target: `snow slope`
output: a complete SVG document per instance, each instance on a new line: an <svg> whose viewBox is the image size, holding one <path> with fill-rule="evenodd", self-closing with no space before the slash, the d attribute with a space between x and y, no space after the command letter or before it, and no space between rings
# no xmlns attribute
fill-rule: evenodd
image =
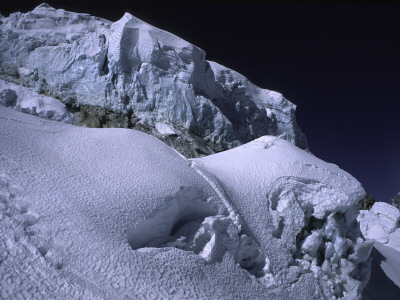
<svg viewBox="0 0 400 300"><path fill-rule="evenodd" d="M90 129L42 119L0 105L0 297L39 299L325 299L333 298L358 299L369 274L369 252L372 244L364 242L356 225L354 206L364 194L362 187L353 177L333 165L325 163L288 142L274 137L264 137L232 150L200 159L188 160L158 140L139 131L120 129Z"/></svg>
<svg viewBox="0 0 400 300"><path fill-rule="evenodd" d="M185 154L194 156L205 151L209 154L214 151L231 148L264 135L285 135L286 139L302 148L307 148L307 140L297 125L294 113L296 106L284 98L281 94L254 86L242 75L205 59L205 51L170 33L157 28L127 13L115 23L86 14L70 12L43 4L28 13L14 13L3 19L0 28L2 35L0 42L0 75L4 78L43 91L84 113L93 105L109 112L122 114L128 119L123 126L128 126L149 132L155 131L156 123L166 123L177 128L176 133L183 141L184 146L179 147L179 141L169 142ZM203 144L196 148L191 141L195 137L203 139Z"/></svg>

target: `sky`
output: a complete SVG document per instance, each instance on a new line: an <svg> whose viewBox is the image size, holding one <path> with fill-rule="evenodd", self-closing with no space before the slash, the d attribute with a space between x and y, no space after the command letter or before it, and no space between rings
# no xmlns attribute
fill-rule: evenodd
<svg viewBox="0 0 400 300"><path fill-rule="evenodd" d="M368 192L379 201L389 201L400 189L400 102L398 89L400 85L400 17L400 4L395 2L321 2L315 1L309 2L187 1L46 1L53 7L88 13L114 21L119 20L126 11L151 24L173 33L205 50L207 59L217 62L241 73L258 86L280 92L297 106L296 118L307 137L311 152L321 159L336 164L357 178ZM8 5L0 7L0 12L7 16L10 12L31 10L43 1L9 1Z"/></svg>

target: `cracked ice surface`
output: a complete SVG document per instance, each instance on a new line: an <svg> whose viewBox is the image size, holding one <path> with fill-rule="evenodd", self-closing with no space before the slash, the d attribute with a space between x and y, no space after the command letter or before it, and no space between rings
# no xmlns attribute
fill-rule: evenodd
<svg viewBox="0 0 400 300"><path fill-rule="evenodd" d="M351 176L334 165L325 162L276 137L262 137L252 142L225 152L194 160L214 176L221 184L237 213L242 217L242 221L260 245L261 250L268 259L268 267L260 281L274 290L286 289L290 298L299 298L298 291L302 290L301 299L340 297L354 299L360 297L358 289L366 284L369 277L369 255L372 245L363 241L356 219L358 212L355 206L358 200L364 196L364 192L360 184ZM309 284L321 287L314 295L308 294L301 287Z"/></svg>
<svg viewBox="0 0 400 300"><path fill-rule="evenodd" d="M360 238L353 208L364 193L359 183L336 166L326 163L285 141L274 137L264 137L235 149L201 159L188 160L155 138L134 130L114 129L90 129L42 119L0 106L0 292L2 298L16 298L24 296L33 299L53 298L70 299L154 299L161 298L192 299L297 299L358 298L368 274L368 257L370 245Z"/></svg>

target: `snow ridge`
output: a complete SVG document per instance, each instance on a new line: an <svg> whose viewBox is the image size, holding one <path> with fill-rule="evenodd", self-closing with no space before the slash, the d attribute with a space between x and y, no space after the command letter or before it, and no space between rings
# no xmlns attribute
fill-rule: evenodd
<svg viewBox="0 0 400 300"><path fill-rule="evenodd" d="M209 173L207 175L207 171L203 168L201 163L196 161L190 160L189 162L191 167L201 176L206 180L217 194L222 203L224 204L227 209L229 213L230 218L234 221L235 224L238 228L240 232L241 228L239 217L234 210L230 202L221 186L220 186L215 178Z"/></svg>

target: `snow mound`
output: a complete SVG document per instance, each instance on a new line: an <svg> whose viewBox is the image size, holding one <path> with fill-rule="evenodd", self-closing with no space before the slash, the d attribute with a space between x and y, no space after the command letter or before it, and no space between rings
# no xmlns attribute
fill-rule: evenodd
<svg viewBox="0 0 400 300"><path fill-rule="evenodd" d="M0 260L0 290L2 298L16 298L24 295L28 298L89 299L127 299L156 298L199 299L325 299L330 298L359 299L369 273L369 252L372 245L362 239L355 219L357 212L355 205L364 195L363 189L355 179L337 167L322 161L284 140L274 137L264 137L234 149L200 159L188 160L155 138L135 130L85 128L41 119L0 105Z"/></svg>
<svg viewBox="0 0 400 300"><path fill-rule="evenodd" d="M287 140L303 148L307 148L307 141L297 124L294 114L296 107L279 93L256 87L243 76L229 69L207 60L205 51L170 33L152 26L128 13L115 23L85 14L75 13L42 5L27 13L13 13L0 24L2 39L0 43L0 76L47 93L84 114L90 106L100 107L110 113L122 114L128 119L124 125L150 133L154 131L157 123L165 123L178 128L176 133L182 140L169 140L170 145L174 146L186 155L195 156L231 148L265 135L285 135ZM202 144L196 147L192 141L196 137L202 139ZM90 119L81 121L89 123Z"/></svg>
<svg viewBox="0 0 400 300"><path fill-rule="evenodd" d="M316 286L324 286L319 297L354 298L359 297L359 288L365 285L369 277L369 254L373 244L364 242L360 234L356 218L358 213L355 205L365 194L360 184L349 175L334 165L326 163L278 138L272 137L264 137L231 150L195 160L197 167L212 173L221 185L235 210L241 217L260 245L260 250L268 257L269 265L262 280L269 288L295 290L295 285L302 285L307 280Z"/></svg>

